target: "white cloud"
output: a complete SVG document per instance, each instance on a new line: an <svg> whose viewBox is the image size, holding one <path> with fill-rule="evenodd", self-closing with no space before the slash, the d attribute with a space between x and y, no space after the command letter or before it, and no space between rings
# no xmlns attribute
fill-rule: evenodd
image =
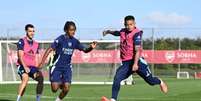
<svg viewBox="0 0 201 101"><path fill-rule="evenodd" d="M191 17L183 15L181 15L177 13L169 13L157 12L153 12L149 14L146 18L146 20L150 21L152 23L157 25L170 26L181 26L185 25L190 24L192 20Z"/></svg>

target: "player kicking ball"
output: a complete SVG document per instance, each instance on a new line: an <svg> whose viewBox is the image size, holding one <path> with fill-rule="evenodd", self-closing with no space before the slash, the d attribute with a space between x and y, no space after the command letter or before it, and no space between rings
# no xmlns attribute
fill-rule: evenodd
<svg viewBox="0 0 201 101"><path fill-rule="evenodd" d="M150 85L160 85L161 90L163 93L167 93L168 92L168 88L166 84L160 79L156 77L153 77L153 76L150 71L149 67L147 63L141 55L142 49L141 43L142 41L142 36L143 32L135 26L135 19L133 16L129 15L124 18L124 22L125 28L124 28L119 31L115 31L107 30L103 32L103 36L108 35L106 34L111 34L115 36L120 36L120 52L121 56L122 64L117 70L115 75L112 87L112 95L111 99L107 99L106 97L102 97L101 100L102 101L117 101L118 93L119 95L120 85L121 81L127 78L135 72L140 76Z"/></svg>
<svg viewBox="0 0 201 101"><path fill-rule="evenodd" d="M33 41L34 31L34 26L31 24L27 24L25 27L26 35L27 36L23 38L18 41L17 45L18 51L17 49L18 59L17 65L18 69L18 74L20 75L21 79L21 84L19 85L17 101L20 101L24 93L30 77L38 82L36 89L36 93L37 93L36 97L36 101L40 101L40 97L42 93L43 89L43 76L41 72L38 67L38 55L39 57L38 53L39 45L34 39Z"/></svg>
<svg viewBox="0 0 201 101"><path fill-rule="evenodd" d="M74 37L76 29L76 27L75 23L71 21L67 21L64 27L64 32L66 33L61 35L57 38L56 38L49 49L47 49L42 59L42 63L41 61L40 66L41 67L49 54L53 51L55 52L54 58L53 61L53 65L50 69L50 79L52 92L56 93L58 89L61 89L61 91L59 95L56 99L55 101L61 101L67 94L70 88L72 76L72 67L71 60L74 50L77 49L86 53L90 52L91 51L96 47L97 43L97 42L93 41L95 42L91 43L89 47L87 47L87 48L82 45L79 40Z"/></svg>

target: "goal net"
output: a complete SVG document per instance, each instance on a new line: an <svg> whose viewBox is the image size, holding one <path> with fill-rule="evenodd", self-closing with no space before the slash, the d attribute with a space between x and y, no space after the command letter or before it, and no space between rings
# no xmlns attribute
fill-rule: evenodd
<svg viewBox="0 0 201 101"><path fill-rule="evenodd" d="M184 71L182 72L177 72L177 79L189 79L190 78L189 73L189 72Z"/></svg>

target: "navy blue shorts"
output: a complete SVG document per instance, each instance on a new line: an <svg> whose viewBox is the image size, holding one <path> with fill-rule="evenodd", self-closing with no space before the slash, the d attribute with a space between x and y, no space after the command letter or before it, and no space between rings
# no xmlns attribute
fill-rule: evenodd
<svg viewBox="0 0 201 101"><path fill-rule="evenodd" d="M34 79L35 72L36 73L40 72L39 71L36 67L32 66L29 66L30 72L28 73L29 77L33 78ZM21 65L19 65L18 68L17 73L18 71L18 73L22 80L22 74L26 73L26 72L23 66Z"/></svg>
<svg viewBox="0 0 201 101"><path fill-rule="evenodd" d="M59 67L53 66L51 67L49 72L50 74L50 82L64 83L68 83L71 84L72 78L72 65L68 65L70 66L63 68L65 67Z"/></svg>

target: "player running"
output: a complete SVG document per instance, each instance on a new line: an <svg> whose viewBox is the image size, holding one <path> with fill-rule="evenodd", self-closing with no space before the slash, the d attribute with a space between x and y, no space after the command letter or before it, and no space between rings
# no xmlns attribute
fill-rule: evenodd
<svg viewBox="0 0 201 101"><path fill-rule="evenodd" d="M21 95L22 97L24 93L28 82L30 77L38 82L36 89L36 101L40 101L40 97L42 93L43 89L43 76L41 72L37 67L38 67L38 53L39 45L34 39L33 41L34 31L35 33L33 24L28 24L25 26L26 36L24 38L20 39L17 45L18 51L17 49L18 59L17 65L18 69L18 73L21 78L21 84L19 86L18 92L17 101L20 101L21 99Z"/></svg>
<svg viewBox="0 0 201 101"><path fill-rule="evenodd" d="M82 45L79 40L74 37L76 29L76 27L75 23L71 21L67 21L64 27L64 32L66 33L61 35L57 38L56 38L49 49L47 49L42 59L42 61L40 64L40 68L43 64L43 61L45 61L50 52L55 51L55 53L53 61L53 65L50 70L50 79L52 92L56 93L59 88L62 89L58 97L57 95L56 101L61 101L67 94L70 88L72 76L72 67L71 60L74 50L77 49L86 53L90 52L91 51L96 47L97 43L97 42L93 41L95 42L91 43L89 47L87 48Z"/></svg>
<svg viewBox="0 0 201 101"><path fill-rule="evenodd" d="M160 79L156 77L153 77L153 76L150 71L149 67L147 63L141 55L142 49L141 43L142 41L142 30L138 29L135 25L135 19L133 16L129 15L124 18L124 22L125 28L124 28L119 31L113 31L109 30L103 31L103 36L108 35L106 34L111 34L115 36L120 36L120 49L122 64L117 70L114 79L112 87L112 95L111 100L107 99L106 97L102 97L101 100L104 101L116 101L117 99L120 88L120 85L121 81L127 78L135 72L140 76L150 85L160 85L161 91L165 93L167 93L168 89L166 84Z"/></svg>

